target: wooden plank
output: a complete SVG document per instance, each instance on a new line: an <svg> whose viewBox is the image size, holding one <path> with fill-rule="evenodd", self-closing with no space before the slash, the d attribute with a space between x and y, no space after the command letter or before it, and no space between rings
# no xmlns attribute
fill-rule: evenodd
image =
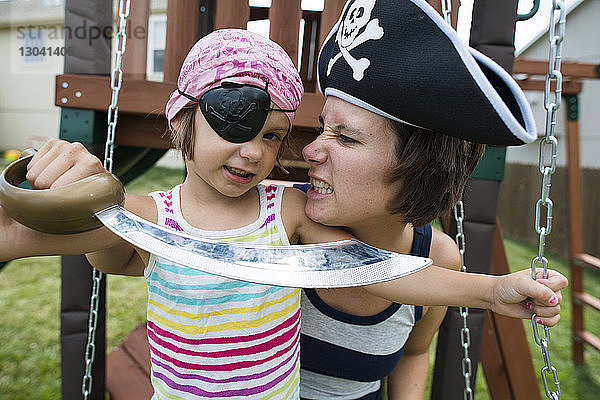
<svg viewBox="0 0 600 400"><path fill-rule="evenodd" d="M87 75L72 75L66 74L56 76L55 105L62 107L98 110L103 111L107 109L111 101L110 78L105 76ZM119 112L147 115L163 115L165 105L171 93L175 88L174 83L145 81L124 81L119 96ZM298 109L294 125L298 126L315 128L319 126L318 117L324 104L325 98L319 93L306 93ZM75 96L77 92L81 93L80 97Z"/></svg>
<svg viewBox="0 0 600 400"><path fill-rule="evenodd" d="M318 119L325 102L325 98L322 94L318 93L305 93L297 111L294 123L294 126L317 128L320 126L319 119Z"/></svg>
<svg viewBox="0 0 600 400"><path fill-rule="evenodd" d="M250 9L248 0L218 0L216 6L215 29L233 28L246 29L250 16Z"/></svg>
<svg viewBox="0 0 600 400"><path fill-rule="evenodd" d="M169 1L167 7L167 20L166 43L164 59L164 76L163 80L166 82L176 82L182 64L189 50L197 40L198 31L199 9L200 0L188 0L184 1Z"/></svg>
<svg viewBox="0 0 600 400"><path fill-rule="evenodd" d="M574 301L576 301L580 304L587 305L593 308L598 311L600 311L600 299L599 299L594 296L587 293L573 293L573 297Z"/></svg>
<svg viewBox="0 0 600 400"><path fill-rule="evenodd" d="M145 324L141 324L133 330L122 342L121 346L146 374L146 376L150 376L151 370L150 350L147 337L147 333Z"/></svg>
<svg viewBox="0 0 600 400"><path fill-rule="evenodd" d="M496 329L506 366L508 376L515 400L530 400L537 399L541 400L541 396L537 382L534 364L531 355L522 319L509 318L495 313L494 318Z"/></svg>
<svg viewBox="0 0 600 400"><path fill-rule="evenodd" d="M321 47L331 30L335 24L339 19L344 6L346 2L345 0L325 0L324 8L321 17L320 23L319 48Z"/></svg>
<svg viewBox="0 0 600 400"><path fill-rule="evenodd" d="M505 372L508 378L515 400L541 400L534 366L529 347L525 330L522 321L494 314L493 320L505 365ZM502 238L500 221L497 217L490 273L497 275L502 275L510 272L509 266Z"/></svg>
<svg viewBox="0 0 600 400"><path fill-rule="evenodd" d="M167 123L165 116L145 116L126 114L120 114L117 125L117 132L115 136L115 143L121 145L134 146L161 149L167 149L171 147L170 136L166 133Z"/></svg>
<svg viewBox="0 0 600 400"><path fill-rule="evenodd" d="M487 310L482 335L481 351L480 356L489 393L493 399L513 399L513 396L508 378L505 372L506 368L501 350L496 333L496 328L494 322L494 314Z"/></svg>
<svg viewBox="0 0 600 400"><path fill-rule="evenodd" d="M269 11L270 29L270 39L281 45L283 49L287 52L296 67L298 62L298 45L300 20L302 17L302 12L300 0L293 0L283 1L273 1Z"/></svg>
<svg viewBox="0 0 600 400"><path fill-rule="evenodd" d="M590 267L596 270L600 271L600 259L589 254L583 253L578 253L573 255L573 260L576 265L583 267Z"/></svg>
<svg viewBox="0 0 600 400"><path fill-rule="evenodd" d="M582 176L580 164L580 144L579 125L578 121L567 120L567 171L568 175L567 182L569 222L569 245L571 254L579 254L584 252L583 218L582 201Z"/></svg>
<svg viewBox="0 0 600 400"><path fill-rule="evenodd" d="M129 28L126 45L126 50L123 57L123 66L124 80L135 79L141 80L146 79L148 29L148 22L150 10L150 0L133 1L130 6L130 13L128 19Z"/></svg>
<svg viewBox="0 0 600 400"><path fill-rule="evenodd" d="M597 79L600 78L596 72L598 65L590 63L583 63L568 61L561 61L561 72L564 77ZM547 75L549 66L547 60L539 60L516 58L514 62L513 73L520 73L534 75Z"/></svg>
<svg viewBox="0 0 600 400"><path fill-rule="evenodd" d="M62 107L88 109L106 111L111 102L112 91L110 87L110 77L105 76L64 74L56 76L55 105ZM133 80L124 80L119 96L119 111L142 114L162 114L166 103L171 93L175 88L175 83L169 83ZM79 98L76 93L80 92ZM67 85L66 89L63 84Z"/></svg>
<svg viewBox="0 0 600 400"><path fill-rule="evenodd" d="M584 342L593 347L597 350L600 351L600 338L593 334L587 331L577 331L576 330L575 335L579 340Z"/></svg>
<svg viewBox="0 0 600 400"><path fill-rule="evenodd" d="M573 121L567 119L567 185L569 244L569 254L578 254L583 253L584 249L583 221L582 204L582 178L580 165L579 134L579 124L577 120ZM582 343L576 339L575 332L584 330L584 314L583 305L573 301L571 329L572 329L572 356L575 363L584 363L584 347ZM574 300L575 294L584 292L584 281L583 269L572 262L570 264L570 277L571 295Z"/></svg>
<svg viewBox="0 0 600 400"><path fill-rule="evenodd" d="M153 390L149 376L129 355L122 347L118 347L108 355L107 359L106 384L106 389L109 393L112 400L147 400L151 398L153 394Z"/></svg>
<svg viewBox="0 0 600 400"><path fill-rule="evenodd" d="M517 83L518 83L522 90L543 91L545 90L545 81L541 80L525 79L517 79ZM563 81L562 90L563 94L579 94L582 89L582 83L579 81ZM554 90L556 86L554 80L551 84L551 90Z"/></svg>

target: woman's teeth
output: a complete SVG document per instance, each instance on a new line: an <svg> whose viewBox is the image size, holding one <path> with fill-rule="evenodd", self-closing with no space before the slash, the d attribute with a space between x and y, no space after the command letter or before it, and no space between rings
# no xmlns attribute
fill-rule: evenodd
<svg viewBox="0 0 600 400"><path fill-rule="evenodd" d="M251 173L235 168L227 166L225 166L226 169L233 174L242 177L248 177Z"/></svg>
<svg viewBox="0 0 600 400"><path fill-rule="evenodd" d="M318 193L323 194L329 194L333 192L333 189L328 183L312 178L310 180L312 188L312 189Z"/></svg>

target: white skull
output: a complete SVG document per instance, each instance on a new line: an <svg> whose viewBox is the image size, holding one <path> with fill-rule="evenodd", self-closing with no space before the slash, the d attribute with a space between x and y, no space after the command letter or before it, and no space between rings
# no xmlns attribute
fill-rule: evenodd
<svg viewBox="0 0 600 400"><path fill-rule="evenodd" d="M343 48L347 47L353 43L362 28L367 25L371 18L371 13L375 4L375 0L356 0L349 8L342 22L342 25L340 30L339 43Z"/></svg>

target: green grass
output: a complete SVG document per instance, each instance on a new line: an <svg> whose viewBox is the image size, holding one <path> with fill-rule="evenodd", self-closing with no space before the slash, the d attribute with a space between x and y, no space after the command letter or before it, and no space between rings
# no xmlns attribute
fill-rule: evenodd
<svg viewBox="0 0 600 400"><path fill-rule="evenodd" d="M10 262L0 273L0 399L60 399L60 350L59 345L60 259L56 257L37 257ZM564 399L595 400L600 390L600 354L591 349L585 352L586 365L575 367L571 360L571 341L570 336L571 306L568 288L563 294L562 319L558 326L551 329L552 335L550 345L552 363L557 368ZM109 276L107 287L107 350L116 345L134 328L145 320L146 289L143 278ZM182 181L183 171L154 168L127 186L128 192L142 194L155 190L169 188ZM505 244L512 270L527 268L537 249L507 239ZM529 340L535 366L538 371L543 364L539 348L532 340L530 324L526 321L525 325ZM600 298L600 275L586 274L586 291ZM586 310L586 328L600 336L600 318L590 310ZM478 400L489 399L484 377L480 366L476 387ZM564 260L550 256L550 266L568 275L568 268Z"/></svg>

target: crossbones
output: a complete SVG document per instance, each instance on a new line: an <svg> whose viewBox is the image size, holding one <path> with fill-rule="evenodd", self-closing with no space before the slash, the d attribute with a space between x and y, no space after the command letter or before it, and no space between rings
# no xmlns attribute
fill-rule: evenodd
<svg viewBox="0 0 600 400"><path fill-rule="evenodd" d="M377 40L382 38L384 33L377 18L371 19L371 13L375 4L375 0L356 0L349 8L342 21L335 38L339 48L340 52L329 61L327 71L328 76L333 66L342 55L353 71L353 78L359 82L364 76L364 72L370 65L370 60L366 58L356 59L350 54L351 50L369 40Z"/></svg>

